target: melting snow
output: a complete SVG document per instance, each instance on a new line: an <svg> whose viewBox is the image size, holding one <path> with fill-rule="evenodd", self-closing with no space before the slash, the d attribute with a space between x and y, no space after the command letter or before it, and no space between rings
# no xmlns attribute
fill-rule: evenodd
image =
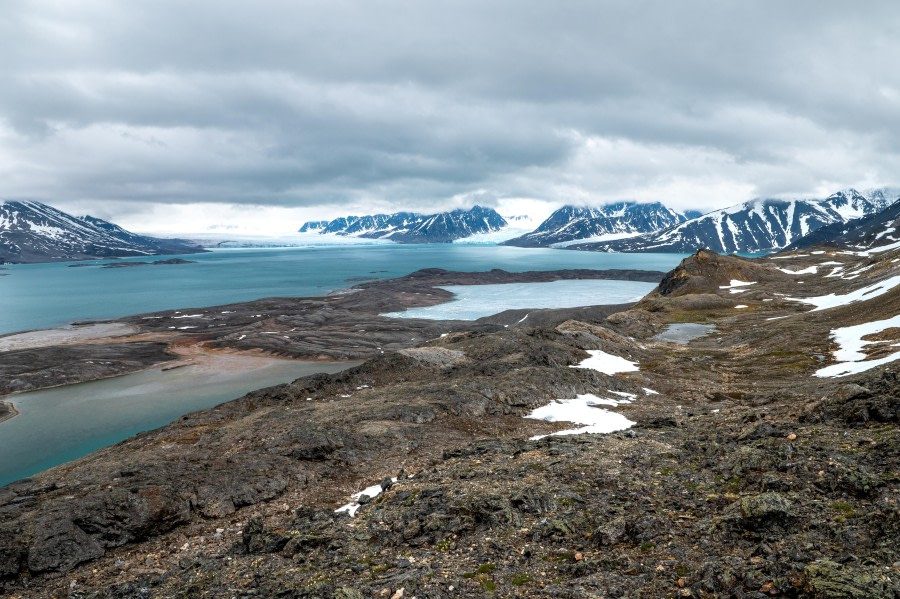
<svg viewBox="0 0 900 599"><path fill-rule="evenodd" d="M900 359L900 352L896 352L878 359L868 360L862 350L866 346L877 342L863 340L863 337L881 332L889 328L900 327L900 314L888 319L839 328L832 331L831 335L839 347L833 354L838 363L817 370L814 376L823 377L840 377L863 372L875 367Z"/></svg>
<svg viewBox="0 0 900 599"><path fill-rule="evenodd" d="M551 401L548 405L537 408L527 415L526 418L554 422L571 422L586 425L579 428L560 431L551 434L554 436L571 435L586 433L603 434L627 429L636 424L620 414L595 406L602 405L617 405L631 401L629 400L621 401L603 398L591 394L578 395L573 399L564 399ZM534 441L549 435L541 435L530 438Z"/></svg>
<svg viewBox="0 0 900 599"><path fill-rule="evenodd" d="M570 366L572 368L588 368L593 369L608 375L611 375L622 372L630 372L639 370L638 364L617 356L605 352L601 350L588 350L589 357L578 364Z"/></svg>
<svg viewBox="0 0 900 599"><path fill-rule="evenodd" d="M720 286L720 289L728 289L756 284L756 282L746 282L735 279L731 280L729 285L724 286Z"/></svg>
<svg viewBox="0 0 900 599"><path fill-rule="evenodd" d="M335 513L348 512L351 517L354 517L356 512L361 505L358 501L364 494L372 500L382 493L382 487L380 482L352 495L351 497L353 501L335 510ZM391 478L391 482L397 482L397 478Z"/></svg>
<svg viewBox="0 0 900 599"><path fill-rule="evenodd" d="M736 304L735 309L744 309L750 307L747 305L742 304L741 305L737 305Z"/></svg>
<svg viewBox="0 0 900 599"><path fill-rule="evenodd" d="M795 275L808 274L817 274L817 266L810 266L808 268L796 271L793 271L788 269L778 268L778 270L787 274Z"/></svg>
<svg viewBox="0 0 900 599"><path fill-rule="evenodd" d="M858 256L867 257L873 254L882 253L891 250L895 249L900 248L900 241L890 244L874 248L867 250L856 252L849 252Z"/></svg>
<svg viewBox="0 0 900 599"><path fill-rule="evenodd" d="M821 296L804 298L784 298L792 301L796 301L809 304L816 306L813 311L823 310L835 307L847 305L854 302L868 300L886 293L898 285L900 285L900 275L898 275L879 282L843 295L830 294L825 296Z"/></svg>
<svg viewBox="0 0 900 599"><path fill-rule="evenodd" d="M736 289L738 288L756 284L756 282L746 282L735 279L731 280L729 285L724 286L720 286L720 289L729 289L731 294L738 294L747 291L746 289Z"/></svg>

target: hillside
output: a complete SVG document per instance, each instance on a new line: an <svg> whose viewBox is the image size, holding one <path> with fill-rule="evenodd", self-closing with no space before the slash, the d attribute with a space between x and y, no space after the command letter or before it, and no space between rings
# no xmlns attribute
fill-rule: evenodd
<svg viewBox="0 0 900 599"><path fill-rule="evenodd" d="M900 199L880 212L844 223L837 223L826 226L799 239L790 245L788 249L799 249L821 245L829 245L834 247L851 246L857 249L869 249L897 243L900 239Z"/></svg>
<svg viewBox="0 0 900 599"><path fill-rule="evenodd" d="M887 207L893 200L885 196L881 189L864 195L852 189L836 193L823 200L784 200L778 199L756 200L712 212L657 232L619 240L571 245L573 249L622 252L692 252L699 248L705 248L722 253L767 253L777 251L803 237L828 225L842 224L861 217L877 213Z"/></svg>
<svg viewBox="0 0 900 599"><path fill-rule="evenodd" d="M475 206L468 210L459 209L451 211L425 215L408 212L342 217L329 221L312 221L303 224L298 232L368 239L379 239L402 243L447 243L476 235L499 231L509 224L494 209Z"/></svg>
<svg viewBox="0 0 900 599"><path fill-rule="evenodd" d="M516 319L490 330L449 332L408 349L373 356L363 365L336 375L319 375L247 395L0 490L0 587L13 596L154 597L179 596L383 597L516 596L528 597L677 596L897 597L900 507L900 388L896 373L900 304L900 249L867 255L825 250L750 260L699 251L665 276L658 289L625 311L566 320L564 310L537 328ZM686 322L715 326L693 340L667 341L656 334Z"/></svg>
<svg viewBox="0 0 900 599"><path fill-rule="evenodd" d="M205 250L190 242L174 239L163 239L139 235L129 232L114 224L91 216L76 217L41 203L32 201L2 201L0 205L0 263L26 263L68 261L101 258L199 253Z"/></svg>
<svg viewBox="0 0 900 599"><path fill-rule="evenodd" d="M658 202L654 203L640 204L632 202L620 202L597 207L565 206L557 210L533 231L525 235L507 241L503 244L524 247L544 247L564 245L578 241L587 242L592 240L621 238L643 233L649 233L664 229L685 221L700 213L680 213L670 209Z"/></svg>

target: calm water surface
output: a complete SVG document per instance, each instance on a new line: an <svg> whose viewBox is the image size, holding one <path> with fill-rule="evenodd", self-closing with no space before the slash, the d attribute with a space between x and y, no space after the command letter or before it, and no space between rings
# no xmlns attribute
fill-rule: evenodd
<svg viewBox="0 0 900 599"><path fill-rule="evenodd" d="M694 339L699 338L711 333L716 329L715 325L709 324L687 323L677 323L668 325L667 329L652 338L659 340L682 344L686 344Z"/></svg>
<svg viewBox="0 0 900 599"><path fill-rule="evenodd" d="M500 268L514 272L568 268L669 270L678 264L683 254L613 254L543 249L437 244L226 250L184 257L194 264L105 269L94 266L70 268L67 263L10 266L0 278L0 334L58 326L79 320L108 319L149 311L217 305L269 297L320 296L354 284L347 280L358 277L391 278L429 267L471 272ZM186 413L216 405L262 387L285 382L315 372L332 372L348 366L277 361L255 370L190 367L166 371L155 369L117 378L10 396L21 415L0 425L0 485L81 456L145 430L162 426ZM590 303L617 303L596 295Z"/></svg>
<svg viewBox="0 0 900 599"><path fill-rule="evenodd" d="M65 263L9 266L8 275L0 277L0 333L58 326L79 320L105 319L158 310L209 306L269 297L294 297L322 295L353 284L346 279L357 277L392 278L430 267L471 272L499 268L515 272L566 268L671 270L682 259L682 254L613 254L562 250L444 244L269 249L261 250L220 250L205 254L183 256L196 264L151 266L105 269L94 266L71 268Z"/></svg>
<svg viewBox="0 0 900 599"><path fill-rule="evenodd" d="M157 368L119 377L9 396L4 400L13 402L20 414L0 425L0 486L87 454L95 450L118 442L140 432L163 426L189 412L209 408L264 387L292 381L299 377L320 372L334 373L361 362L331 363L257 359L254 369L228 367L190 366L168 370ZM236 358L229 357L233 367Z"/></svg>

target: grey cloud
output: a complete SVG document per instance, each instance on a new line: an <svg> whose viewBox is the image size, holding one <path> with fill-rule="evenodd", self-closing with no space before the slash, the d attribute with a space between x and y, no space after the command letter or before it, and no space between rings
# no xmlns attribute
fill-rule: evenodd
<svg viewBox="0 0 900 599"><path fill-rule="evenodd" d="M486 189L489 197L536 197L559 203L574 196L610 199L717 185L764 195L808 193L827 184L892 183L900 165L900 139L888 124L900 121L900 8L892 1L853 6L842 2L619 1L550 3L506 0L490 2L222 1L127 3L97 0L83 3L9 2L0 19L5 58L0 68L0 156L16 157L16 167L0 168L0 197L37 197L46 201L193 202L223 201L285 205L333 205L366 201L446 205L453 196ZM590 138L625 144L635 155L625 161L584 147ZM673 202L698 209L736 202L745 197L692 198L686 191Z"/></svg>

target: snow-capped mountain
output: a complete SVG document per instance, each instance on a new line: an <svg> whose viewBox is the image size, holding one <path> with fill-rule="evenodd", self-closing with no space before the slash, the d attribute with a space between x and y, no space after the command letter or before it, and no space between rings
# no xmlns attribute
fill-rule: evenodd
<svg viewBox="0 0 900 599"><path fill-rule="evenodd" d="M313 221L305 223L299 230L300 233L312 233L386 240L402 243L446 243L480 234L495 232L507 226L507 221L493 209L475 206L468 210L457 209L452 211L426 215L407 212L361 216L351 216L338 218L331 221Z"/></svg>
<svg viewBox="0 0 900 599"><path fill-rule="evenodd" d="M533 231L520 237L509 240L504 244L525 247L545 247L549 246L564 247L574 242L600 241L633 236L639 234L657 231L685 221L698 214L683 214L675 211L658 202L643 204L632 202L619 202L600 207L564 206L553 213Z"/></svg>
<svg viewBox="0 0 900 599"><path fill-rule="evenodd" d="M787 249L799 249L819 245L849 246L864 250L875 248L883 248L887 250L887 246L900 247L900 198L892 204L880 212L844 223L837 223L823 227L801 238L790 245Z"/></svg>
<svg viewBox="0 0 900 599"><path fill-rule="evenodd" d="M76 217L36 201L2 201L0 205L0 263L29 263L134 256L195 253L205 250L184 240L162 239L138 235L125 230L115 224L90 216Z"/></svg>
<svg viewBox="0 0 900 599"><path fill-rule="evenodd" d="M755 200L712 212L654 233L619 240L573 246L579 249L624 252L692 252L700 248L707 248L719 253L747 252L752 253L765 253L779 250L814 231L831 224L842 223L878 212L893 201L886 190L874 190L864 195L851 188L834 194L823 200L785 200L777 199Z"/></svg>

